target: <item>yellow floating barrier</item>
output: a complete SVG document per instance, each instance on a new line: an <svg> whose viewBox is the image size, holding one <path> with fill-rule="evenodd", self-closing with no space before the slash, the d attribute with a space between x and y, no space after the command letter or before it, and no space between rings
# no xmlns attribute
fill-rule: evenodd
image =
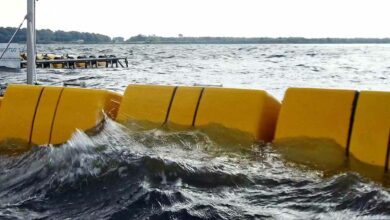
<svg viewBox="0 0 390 220"><path fill-rule="evenodd" d="M202 87L184 87L149 85L129 85L123 97L119 94L103 90L61 87L52 87L21 85L9 85L3 98L0 98L0 142L9 139L16 139L35 144L58 144L66 142L77 129L86 130L94 128L103 120L104 112L111 118L121 122L132 120L153 122L155 127L166 124L170 126L176 125L198 128L214 124L249 134L257 140L272 141L276 143L288 143L292 146L299 146L304 143L315 146L320 143L332 144L326 140L332 140L335 146L342 146L361 162L389 169L390 101L390 92L363 91L359 95L356 91L348 90L315 89L303 88L288 88L282 106L277 100L262 90L256 90Z"/></svg>
<svg viewBox="0 0 390 220"><path fill-rule="evenodd" d="M53 68L64 68L64 64L62 63L54 63L53 66ZM55 60L59 60L64 59L64 57L56 55L55 55L53 59Z"/></svg>
<svg viewBox="0 0 390 220"><path fill-rule="evenodd" d="M35 115L35 111L38 104L39 100L43 87L39 86L15 85L9 85L7 89L1 105L0 112L0 141L4 141L6 139L21 139L29 143L32 130Z"/></svg>
<svg viewBox="0 0 390 220"><path fill-rule="evenodd" d="M119 111L117 119L120 123L128 120L147 121L160 125L168 122L168 126L172 125L191 126L199 127L211 124L218 124L228 128L242 131L248 133L258 140L272 141L278 113L280 107L280 103L265 92L260 90L227 89L223 88L180 87L166 86L142 85L129 85L125 92Z"/></svg>
<svg viewBox="0 0 390 220"><path fill-rule="evenodd" d="M50 139L51 131L53 126L53 122L55 115L59 99L64 88L62 87L45 87L42 92L36 112L32 133L31 142L37 144L46 144L50 143Z"/></svg>
<svg viewBox="0 0 390 220"><path fill-rule="evenodd" d="M388 155L387 154L389 142L390 128L390 92L361 91L359 98L354 119L354 124L352 132L350 148L350 153L359 160L366 163L377 166L386 167L386 163ZM388 168L390 164L387 164Z"/></svg>
<svg viewBox="0 0 390 220"><path fill-rule="evenodd" d="M64 88L57 107L55 116L53 120L53 125L50 143L55 144L59 144L67 141L70 137L77 129L86 130L93 128L103 120L103 112L108 112L111 117L115 116L121 100L121 95L109 91L92 89L72 88Z"/></svg>
<svg viewBox="0 0 390 220"><path fill-rule="evenodd" d="M147 121L155 123L161 125L166 121L168 110L175 91L175 87L171 86L140 85L129 85L126 90L123 97L122 102L120 106L118 114L117 121L121 122L125 122L129 120L143 121Z"/></svg>
<svg viewBox="0 0 390 220"><path fill-rule="evenodd" d="M289 88L286 92L280 112L276 128L275 139L276 141L287 138L298 138L307 137L312 138L331 139L341 146L346 148L350 130L350 124L354 100L356 95L356 91L348 90L317 89L307 88Z"/></svg>
<svg viewBox="0 0 390 220"><path fill-rule="evenodd" d="M264 91L260 90L232 89L222 88L205 88L202 96L194 123L196 127L203 126L210 124L218 124L231 129L242 131L248 133L257 140L272 141L280 107L280 103L274 98Z"/></svg>
<svg viewBox="0 0 390 220"><path fill-rule="evenodd" d="M79 68L86 68L86 66L87 66L85 62L76 62L76 67Z"/></svg>
<svg viewBox="0 0 390 220"><path fill-rule="evenodd" d="M170 112L168 119L168 123L171 124L183 126L193 126L194 121L197 109L201 96L202 92L204 89L200 87L178 87L171 107Z"/></svg>
<svg viewBox="0 0 390 220"><path fill-rule="evenodd" d="M20 85L10 85L7 89L0 110L0 142L9 139L20 139L28 143L41 144L57 144L66 142L77 129L85 130L93 128L102 120L104 111L110 117L115 118L121 101L121 95L111 92L103 90L36 86Z"/></svg>
<svg viewBox="0 0 390 220"><path fill-rule="evenodd" d="M107 66L107 62L105 61L99 61L98 63L97 61L97 66L100 67L106 67Z"/></svg>
<svg viewBox="0 0 390 220"><path fill-rule="evenodd" d="M108 63L105 61L101 61L97 62L97 67L106 67ZM106 58L108 57L104 55L100 55L100 56L97 57L99 58Z"/></svg>

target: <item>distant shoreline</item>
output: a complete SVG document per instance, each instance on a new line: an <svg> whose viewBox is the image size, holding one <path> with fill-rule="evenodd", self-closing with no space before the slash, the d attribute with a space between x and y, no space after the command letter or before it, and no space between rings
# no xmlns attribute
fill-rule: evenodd
<svg viewBox="0 0 390 220"><path fill-rule="evenodd" d="M309 43L311 42L303 43L183 43L179 42L159 43L136 43L132 42L116 43L111 42L103 43L82 43L60 42L56 42L44 43L40 42L37 44L47 45L51 44L76 45L373 45L378 44L385 45L390 44L390 42L382 43L362 43L358 42L346 43ZM25 44L23 43L17 43L20 44Z"/></svg>
<svg viewBox="0 0 390 220"><path fill-rule="evenodd" d="M296 43L277 43L279 42L271 43L249 43L245 42L225 43L211 43L213 42L207 43L199 43L193 42L193 43L171 42L154 43L144 42L126 42L120 43L108 42L92 43L94 42L88 43L65 42L39 42L36 44L45 45L51 45L49 44L56 45L54 44L61 45L373 45L378 44L385 45L390 44L390 42L358 42L338 43L340 42L332 43L318 43L314 42ZM26 44L23 42L18 42L15 44Z"/></svg>
<svg viewBox="0 0 390 220"><path fill-rule="evenodd" d="M141 35L141 34L125 39L122 37L116 37L112 38L108 36L100 34L92 33L71 31L67 32L63 31L54 31L45 29L37 31L37 43L40 44L135 44L133 45L142 44L390 44L390 38L315 38L293 37L281 37L277 38L263 37L253 37L249 38L245 37L185 37L181 35L177 37L162 37L153 35L151 36ZM16 29L11 27L0 27L0 43L7 43ZM26 29L21 29L16 36L13 43L26 43Z"/></svg>

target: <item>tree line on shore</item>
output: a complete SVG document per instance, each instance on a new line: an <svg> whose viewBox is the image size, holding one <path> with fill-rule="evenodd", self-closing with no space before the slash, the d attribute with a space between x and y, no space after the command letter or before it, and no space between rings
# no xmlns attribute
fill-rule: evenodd
<svg viewBox="0 0 390 220"><path fill-rule="evenodd" d="M262 37L247 38L243 37L165 37L153 36L138 35L131 37L124 42L129 43L134 43L163 44L175 44L179 43L186 44L377 44L390 43L390 38L314 38L292 37L280 37L278 38Z"/></svg>
<svg viewBox="0 0 390 220"><path fill-rule="evenodd" d="M47 29L43 29L41 30L37 30L37 43L55 43L59 42L64 43L109 43L113 40L108 36L100 34L79 32L73 31L65 32L67 31L54 31ZM11 27L0 27L0 43L4 43L8 42L11 38L16 29ZM24 29L19 30L14 39L12 43L25 43L27 36L26 32L27 32L26 28L22 28Z"/></svg>
<svg viewBox="0 0 390 220"><path fill-rule="evenodd" d="M359 43L363 44L390 43L390 38L314 38L292 37L282 37L278 38L260 37L251 38L239 37L183 37L181 34L177 37L162 37L153 35L149 36L139 34L126 40L122 37L116 37L112 38L108 36L100 34L74 31L54 31L47 29L40 30L37 30L37 43L47 44L50 43L84 43L89 44L98 43L117 43L140 44L346 44ZM5 43L9 41L16 29L11 27L0 27L0 43ZM26 28L19 30L12 43L26 43Z"/></svg>

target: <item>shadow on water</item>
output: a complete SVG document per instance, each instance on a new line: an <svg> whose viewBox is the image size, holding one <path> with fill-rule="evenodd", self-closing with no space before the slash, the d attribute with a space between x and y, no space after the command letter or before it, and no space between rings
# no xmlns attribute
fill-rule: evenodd
<svg viewBox="0 0 390 220"><path fill-rule="evenodd" d="M88 218L109 219L302 219L359 218L390 218L390 193L387 189L364 178L344 165L345 161L336 163L344 154L337 149L333 148L331 143L322 148L313 143L308 149L293 150L300 147L298 143L285 148L268 144L254 142L247 136L215 125L208 127L183 131L170 126L156 129L154 124L131 122L121 125L108 119L97 129L86 132L76 131L68 142L59 146L35 146L27 151L16 151L0 155L0 218L5 219L83 219ZM0 146L10 148L25 144L11 140ZM313 154L317 160L312 161Z"/></svg>

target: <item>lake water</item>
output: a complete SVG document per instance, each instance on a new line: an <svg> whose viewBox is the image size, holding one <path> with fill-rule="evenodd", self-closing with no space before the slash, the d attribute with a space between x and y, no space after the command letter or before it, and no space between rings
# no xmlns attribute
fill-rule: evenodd
<svg viewBox="0 0 390 220"><path fill-rule="evenodd" d="M298 163L285 158L285 153L274 148L270 144L252 143L240 144L229 138L235 135L229 131L210 133L199 130L177 132L161 129L137 131L109 120L103 131L93 136L77 131L68 143L58 147L36 147L22 154L0 156L0 219L215 219L350 219L390 219L390 195L388 174L371 178L370 174L338 164L323 167L320 160L317 164ZM287 87L316 87L390 91L390 45L38 45L38 51L44 53L87 55L113 54L128 57L129 68L85 69L38 69L38 81L44 84L60 85L64 82L85 82L87 87L100 88L123 92L127 85L137 83L182 85L209 84L227 87L264 89L281 100ZM25 69L20 72L0 72L0 83L25 83Z"/></svg>
<svg viewBox="0 0 390 220"><path fill-rule="evenodd" d="M91 55L111 54L128 57L130 63L129 68L71 70L52 70L38 69L38 80L44 83L57 83L65 80L76 79L86 82L88 86L123 91L129 83L139 83L168 84L181 85L206 84L221 84L226 87L251 88L266 90L281 100L287 87L316 87L345 88L363 90L390 90L390 45L39 45L38 51L44 53ZM26 74L2 73L0 77L1 82L24 82Z"/></svg>

